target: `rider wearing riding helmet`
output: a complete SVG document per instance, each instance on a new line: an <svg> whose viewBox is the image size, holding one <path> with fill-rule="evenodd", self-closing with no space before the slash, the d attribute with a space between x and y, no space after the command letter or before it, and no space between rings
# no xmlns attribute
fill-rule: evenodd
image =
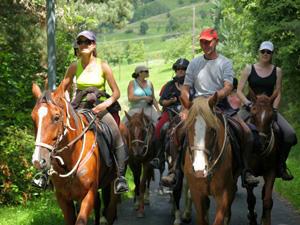
<svg viewBox="0 0 300 225"><path fill-rule="evenodd" d="M181 95L181 87L184 81L184 79L189 62L186 58L180 58L174 63L172 69L176 72L176 76L164 86L162 90L161 95L159 102L162 107L163 105L163 112L161 117L156 127L155 132L155 144L156 156L150 163L155 169L164 168L164 163L163 165L164 160L163 141L160 136L161 130L165 123L168 122L168 111L170 111L174 117L179 114L181 110L181 104L179 100L179 96Z"/></svg>

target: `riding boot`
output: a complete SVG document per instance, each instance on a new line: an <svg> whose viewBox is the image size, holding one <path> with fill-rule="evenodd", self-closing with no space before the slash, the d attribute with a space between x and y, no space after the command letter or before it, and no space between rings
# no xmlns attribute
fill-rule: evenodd
<svg viewBox="0 0 300 225"><path fill-rule="evenodd" d="M150 165L156 169L164 169L164 151L163 142L161 138L157 139L156 137L154 142L155 146L155 150L156 156L150 163Z"/></svg>
<svg viewBox="0 0 300 225"><path fill-rule="evenodd" d="M292 146L288 143L284 143L280 146L278 162L277 166L278 176L282 178L282 180L287 181L291 180L294 178L293 175L288 173L287 170L290 172L286 165L286 161L287 159Z"/></svg>
<svg viewBox="0 0 300 225"><path fill-rule="evenodd" d="M48 190L53 191L54 189L53 184L50 178L49 177L48 173L44 172L40 172L36 174L31 182L31 186L35 187L35 188L43 190L43 191Z"/></svg>
<svg viewBox="0 0 300 225"><path fill-rule="evenodd" d="M242 161L243 165L242 176L242 185L243 187L247 187L248 185L252 186L256 186L259 182L259 179L252 174L254 174L252 170L249 165L249 162L251 158L252 150L252 145L247 143L242 151Z"/></svg>
<svg viewBox="0 0 300 225"><path fill-rule="evenodd" d="M182 152L181 151L177 151L176 156L174 158L174 162L172 168L167 176L163 176L161 179L162 185L168 187L175 187L177 185L178 179L178 175L180 172L180 168L181 156Z"/></svg>
<svg viewBox="0 0 300 225"><path fill-rule="evenodd" d="M115 148L115 151L114 151L117 163L117 166L119 171L118 176L115 181L114 188L115 194L119 194L128 192L129 190L128 183L125 177L126 170L125 161L127 160L128 156L127 152L126 154L126 150L127 146L124 143L122 146Z"/></svg>

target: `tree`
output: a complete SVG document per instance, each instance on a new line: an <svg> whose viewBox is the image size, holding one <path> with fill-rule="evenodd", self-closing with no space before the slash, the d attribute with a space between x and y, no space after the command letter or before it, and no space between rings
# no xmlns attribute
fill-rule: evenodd
<svg viewBox="0 0 300 225"><path fill-rule="evenodd" d="M146 22L142 21L140 24L140 34L145 35L147 31L149 28L148 24Z"/></svg>
<svg viewBox="0 0 300 225"><path fill-rule="evenodd" d="M180 23L178 19L176 17L170 16L170 18L167 26L166 27L166 31L173 31L179 28L180 27Z"/></svg>
<svg viewBox="0 0 300 225"><path fill-rule="evenodd" d="M146 60L146 54L147 50L143 42L135 43L137 42L128 42L125 48L125 53L127 60L129 64L141 62L145 62Z"/></svg>

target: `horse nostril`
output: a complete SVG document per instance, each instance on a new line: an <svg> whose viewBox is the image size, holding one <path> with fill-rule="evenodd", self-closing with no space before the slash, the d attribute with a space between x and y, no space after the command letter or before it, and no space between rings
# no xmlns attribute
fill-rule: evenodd
<svg viewBox="0 0 300 225"><path fill-rule="evenodd" d="M34 161L33 164L36 169L40 170L41 169L41 165L38 161Z"/></svg>

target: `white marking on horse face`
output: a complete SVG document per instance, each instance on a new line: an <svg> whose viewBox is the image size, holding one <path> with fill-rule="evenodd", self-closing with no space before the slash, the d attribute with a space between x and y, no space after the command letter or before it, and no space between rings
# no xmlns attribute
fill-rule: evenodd
<svg viewBox="0 0 300 225"><path fill-rule="evenodd" d="M40 142L41 138L41 134L43 118L44 117L46 116L48 112L48 108L44 107L40 107L38 111L39 122L37 130L37 133L36 142ZM32 162L37 161L39 162L40 160L39 146L35 146L34 154L33 154L32 158Z"/></svg>
<svg viewBox="0 0 300 225"><path fill-rule="evenodd" d="M198 116L195 123L195 129L194 146L205 148L205 143L206 127L206 123L204 119L202 117ZM196 171L200 170L204 170L206 165L205 164L205 152L196 150L194 152L194 159L193 166L195 170Z"/></svg>
<svg viewBox="0 0 300 225"><path fill-rule="evenodd" d="M262 124L265 117L265 112L266 114L265 109L261 115L261 120Z"/></svg>

